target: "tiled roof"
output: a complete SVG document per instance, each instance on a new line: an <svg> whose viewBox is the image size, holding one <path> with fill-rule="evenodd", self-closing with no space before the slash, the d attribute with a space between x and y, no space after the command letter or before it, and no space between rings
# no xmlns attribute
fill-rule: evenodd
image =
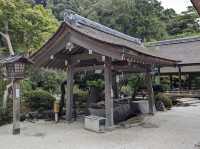
<svg viewBox="0 0 200 149"><path fill-rule="evenodd" d="M152 52L156 52L160 55L164 57L168 57L172 59L177 59L181 61L179 64L185 65L200 64L200 37L190 37L186 38L177 39L161 41L150 43L148 45Z"/></svg>

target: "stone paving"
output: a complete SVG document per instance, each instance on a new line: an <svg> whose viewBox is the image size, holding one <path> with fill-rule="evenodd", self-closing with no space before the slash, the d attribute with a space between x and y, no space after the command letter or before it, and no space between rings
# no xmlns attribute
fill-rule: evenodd
<svg viewBox="0 0 200 149"><path fill-rule="evenodd" d="M35 123L26 122L22 123L22 132L20 136L12 136L11 131L12 125L8 125L0 127L0 149L200 149L200 103L195 99L191 106L181 107L175 107L171 110L166 112L159 112L153 117L146 117L143 125L125 129L123 128L119 128L113 131L104 133L96 133L88 131L83 129L83 124L79 122L73 123L72 124L62 123L57 124L50 122L39 121Z"/></svg>

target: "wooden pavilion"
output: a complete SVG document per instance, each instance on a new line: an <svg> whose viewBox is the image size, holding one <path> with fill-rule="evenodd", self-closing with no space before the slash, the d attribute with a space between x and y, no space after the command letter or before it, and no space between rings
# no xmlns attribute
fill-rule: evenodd
<svg viewBox="0 0 200 149"><path fill-rule="evenodd" d="M183 89L182 85L181 84L182 76L184 75L187 79L189 83L188 85L188 89L191 89L191 80L192 76L197 75L200 73L200 58L199 60L200 51L199 46L200 48L200 36L195 36L197 37L190 37L177 39L167 40L150 43L149 43L148 47L153 53L153 51L164 57L167 56L171 58L172 59L177 59L181 61L175 66L168 66L162 67L159 69L160 75L166 75L170 77L170 86L172 86L173 75L174 76L179 76L179 89Z"/></svg>
<svg viewBox="0 0 200 149"><path fill-rule="evenodd" d="M112 78L114 74L123 72L144 73L146 74L147 86L149 93L149 112L153 114L154 100L154 96L152 88L151 76L152 68L155 66L176 65L177 61L175 60L169 59L166 57L160 57L156 52L152 52L145 48L142 44L140 39L134 38L114 30L70 12L66 12L64 22L60 26L57 32L46 42L42 48L32 55L32 59L36 67L42 67L52 69L56 69L67 70L67 81L66 104L66 119L71 122L72 116L72 110L74 74L78 72L86 71L99 70L104 70L105 88L105 104L106 122L106 126L109 127L113 126L113 108L112 85L114 83Z"/></svg>

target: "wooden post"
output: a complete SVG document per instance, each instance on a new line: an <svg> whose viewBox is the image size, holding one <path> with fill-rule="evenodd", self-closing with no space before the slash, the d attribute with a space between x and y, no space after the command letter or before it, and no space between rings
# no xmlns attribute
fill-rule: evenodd
<svg viewBox="0 0 200 149"><path fill-rule="evenodd" d="M12 88L13 92L13 135L21 134L20 133L20 81L18 80L13 80L13 84Z"/></svg>
<svg viewBox="0 0 200 149"><path fill-rule="evenodd" d="M66 101L66 119L69 123L72 119L72 115L73 109L72 111L73 101L73 85L74 81L73 78L74 80L73 75L74 75L73 73L72 66L69 64L67 68L67 87L65 96L66 98L65 97Z"/></svg>
<svg viewBox="0 0 200 149"><path fill-rule="evenodd" d="M112 89L112 75L111 64L112 66L111 62L112 62L110 58L106 57L105 60L104 79L105 77L105 105L106 121L106 126L107 128L112 127L114 123L113 116L113 99L111 95Z"/></svg>
<svg viewBox="0 0 200 149"><path fill-rule="evenodd" d="M182 73L180 65L178 68L179 70L179 91L183 90L182 89L182 84L181 86L182 78L181 80Z"/></svg>
<svg viewBox="0 0 200 149"><path fill-rule="evenodd" d="M155 77L155 81L156 85L160 85L160 67L158 67L158 72L156 76Z"/></svg>
<svg viewBox="0 0 200 149"><path fill-rule="evenodd" d="M173 76L171 75L169 75L170 81L170 90L174 89L173 88Z"/></svg>
<svg viewBox="0 0 200 149"><path fill-rule="evenodd" d="M118 74L114 73L113 72L113 76L112 79L113 77L112 81L113 95L115 99L119 98L118 89L116 78L116 75Z"/></svg>
<svg viewBox="0 0 200 149"><path fill-rule="evenodd" d="M154 114L155 103L154 98L154 94L152 82L152 77L150 68L147 68L146 73L146 80L147 88L149 96L149 114Z"/></svg>
<svg viewBox="0 0 200 149"><path fill-rule="evenodd" d="M192 79L191 74L188 74L188 89L191 90L192 86Z"/></svg>

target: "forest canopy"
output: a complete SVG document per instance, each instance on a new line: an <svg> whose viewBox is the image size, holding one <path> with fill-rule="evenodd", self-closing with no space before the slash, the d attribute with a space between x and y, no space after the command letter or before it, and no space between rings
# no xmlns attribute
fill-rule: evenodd
<svg viewBox="0 0 200 149"><path fill-rule="evenodd" d="M96 21L107 26L132 36L140 38L146 42L171 38L182 37L199 34L200 33L198 16L193 7L188 7L187 11L178 14L172 9L164 9L158 0L83 0L8 0L0 0L0 32L4 32L6 27L5 24L8 23L8 29L14 49L18 52L32 52L38 50L51 35L55 32L59 25L59 22L63 21L63 16L65 9L70 9L77 13L94 21ZM0 47L5 47L5 43L1 39Z"/></svg>
<svg viewBox="0 0 200 149"><path fill-rule="evenodd" d="M0 30L1 32L5 32L6 28L8 28L8 32L10 36L13 47L16 52L23 52L34 51L38 49L52 34L54 32L55 32L59 24L57 20L49 9L45 9L43 6L39 5L34 6L34 7L29 3L23 0L0 0ZM7 44L2 42L1 41L2 46Z"/></svg>
<svg viewBox="0 0 200 149"><path fill-rule="evenodd" d="M136 37L140 38L147 42L155 40L161 40L171 38L190 36L192 35L199 34L200 30L199 29L198 15L194 8L190 6L187 11L178 14L172 9L167 9L163 8L158 0L100 0L102 1L96 0L47 0L48 4L46 7L52 9L53 13L58 20L62 21L65 8L66 9L70 9L83 16L103 24L107 26L130 35Z"/></svg>

